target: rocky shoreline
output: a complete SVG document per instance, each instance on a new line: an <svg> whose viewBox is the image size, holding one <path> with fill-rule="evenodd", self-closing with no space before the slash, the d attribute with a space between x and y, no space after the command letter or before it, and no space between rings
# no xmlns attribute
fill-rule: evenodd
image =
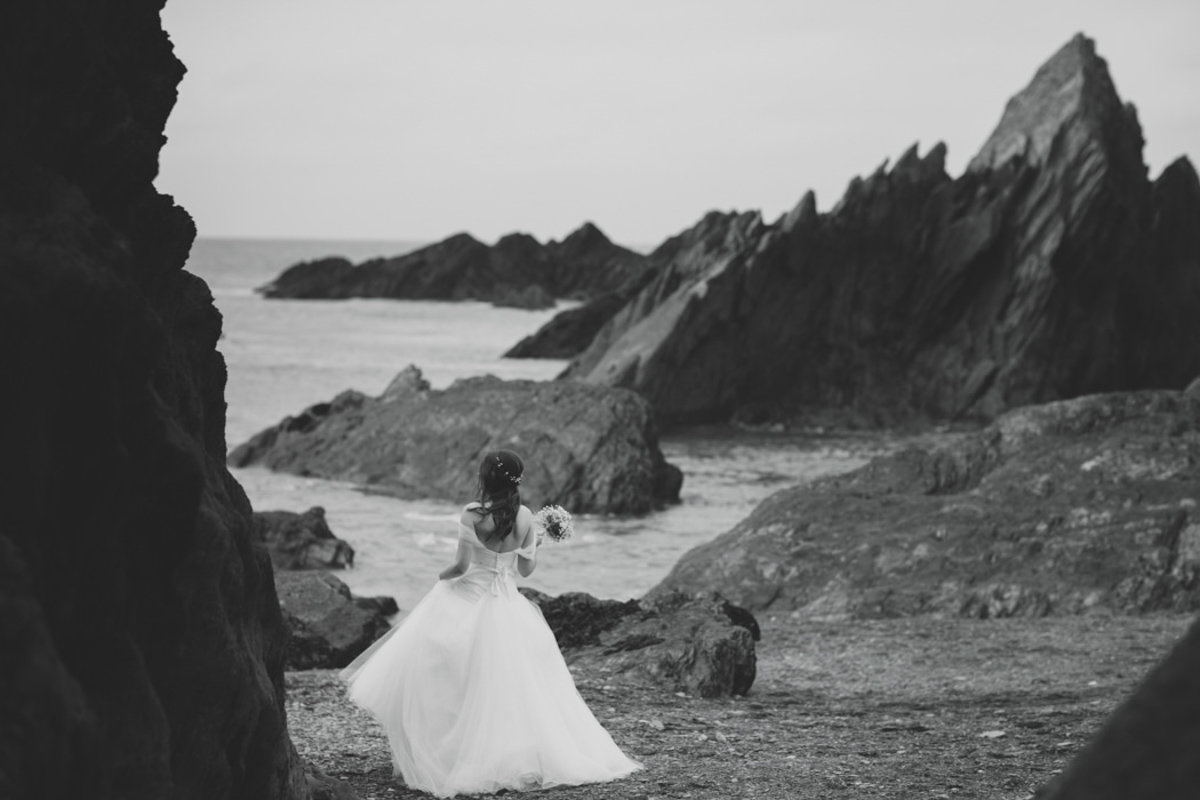
<svg viewBox="0 0 1200 800"><path fill-rule="evenodd" d="M1070 41L1018 96L965 176L948 178L939 146L853 182L839 206L822 216L811 196L773 225L754 213L714 214L659 248L657 267L607 247L590 229L559 249L593 252L560 275L550 249L517 234L492 248L459 237L441 244L449 270L426 269L429 252L374 269L334 264L334 272L466 299L501 265L518 303L619 291L645 273L652 277L599 328L564 380L537 384L478 378L436 393L410 372L377 399L348 393L284 421L235 458L407 492L460 496L481 450L509 444L531 455L530 500L633 515L678 498L681 476L657 450L657 426L784 401L884 418L888 413L997 419L993 427L951 452L900 454L823 485L779 494L713 551L684 561L665 586L571 657L583 696L647 769L622 784L551 790L546 798L789 796L1026 798L1080 753L1046 798L1064 800L1193 795L1200 782L1200 628L1187 629L1200 584L1195 399L1176 390L1200 373L1200 180L1185 158L1148 180L1135 111L1119 99L1090 39ZM246 495L227 470L221 318L206 284L183 270L196 229L187 213L154 187L164 130L184 71L161 24L161 3L16 0L5 10L0 225L5 447L0 563L0 711L10 739L0 754L1 791L20 797L186 797L302 800L346 793L302 760L372 796L412 796L393 783L379 733L345 704L329 672L286 673L290 624L279 605L281 574L359 606L320 570L276 574ZM283 554L286 563L347 560L348 553L320 535ZM688 589L731 578L721 600ZM858 516L846 530L827 521L853 504ZM745 559L750 540L769 544L760 559ZM755 637L739 606L759 616Z"/></svg>
<svg viewBox="0 0 1200 800"><path fill-rule="evenodd" d="M731 797L807 797L835 800L885 799L1050 800L1048 785L1058 778L1152 665L1189 628L1190 616L1170 613L993 620L919 618L798 623L786 616L763 616L756 685L747 695L716 699L664 692L657 684L615 680L586 662L571 665L579 691L618 743L647 768L617 783L538 791L545 800L631 798L722 800ZM299 753L363 800L427 797L392 779L390 757L382 731L369 716L348 703L333 671L287 673L289 729ZM1139 795L1095 794L1095 800Z"/></svg>

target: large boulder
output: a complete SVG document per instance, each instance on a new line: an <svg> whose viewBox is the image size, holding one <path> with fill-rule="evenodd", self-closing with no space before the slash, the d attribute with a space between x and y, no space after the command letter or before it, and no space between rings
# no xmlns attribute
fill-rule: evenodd
<svg viewBox="0 0 1200 800"><path fill-rule="evenodd" d="M260 464L276 470L351 482L402 497L437 497L464 501L476 494L477 464L486 451L503 448L517 451L527 463L520 489L525 502L536 507L549 502L583 513L639 514L678 499L682 473L663 459L653 416L646 402L630 391L570 382L505 381L489 376L460 380L444 390L432 390L411 367L377 399L350 391L263 431L230 452L229 463L238 466Z"/></svg>
<svg viewBox="0 0 1200 800"><path fill-rule="evenodd" d="M1009 408L1103 391L1182 387L1200 371L1200 183L1188 159L1176 160L1152 183L1142 158L1142 134L1133 108L1122 103L1091 41L1077 35L1039 70L1028 87L1011 100L997 128L964 174L954 180L944 172L945 148L939 144L922 157L915 146L865 179L855 178L832 211L818 214L811 192L789 213L768 225L756 214L711 214L679 238L685 244L600 332L566 372L569 377L637 390L652 403L663 425L727 418L745 404L851 408L882 423L915 416L991 418Z"/></svg>
<svg viewBox="0 0 1200 800"><path fill-rule="evenodd" d="M716 590L740 606L818 617L881 617L927 613L991 617L1076 613L1098 608L1127 612L1200 610L1200 399L1168 390L1090 396L1009 411L986 428L934 449L911 449L876 459L858 470L777 492L731 530L685 554L648 597L674 591Z"/></svg>
<svg viewBox="0 0 1200 800"><path fill-rule="evenodd" d="M643 609L636 600L623 601L598 599L588 593L570 592L553 597L528 587L521 587L520 592L538 607L547 623L555 635L561 649L570 649L599 643L599 636L613 628L629 617L640 615Z"/></svg>
<svg viewBox="0 0 1200 800"><path fill-rule="evenodd" d="M670 691L681 691L708 698L744 695L750 690L756 676L756 648L760 630L751 612L733 605L716 593L702 592L695 595L671 593L648 602L600 600L583 593L567 593L554 598L529 589L521 591L540 608L571 665L587 665L607 677L647 680Z"/></svg>
<svg viewBox="0 0 1200 800"><path fill-rule="evenodd" d="M353 596L348 586L330 573L316 571L276 572L276 585L281 609L290 631L286 667L295 670L344 667L391 628L387 617L398 610L391 598L360 598Z"/></svg>
<svg viewBox="0 0 1200 800"><path fill-rule="evenodd" d="M343 258L333 257L295 264L259 290L267 298L335 299L353 297L370 297L400 299L482 300L502 305L530 308L551 307L555 297L583 299L614 290L645 269L645 257L611 242L598 228L588 222L561 242L542 244L527 234L512 233L488 247L464 232L400 256L370 259L355 267Z"/></svg>
<svg viewBox="0 0 1200 800"><path fill-rule="evenodd" d="M283 673L286 631L277 603L269 558L253 536L250 504L225 467L224 363L217 347L222 322L206 285L183 269L195 232L189 215L153 188L164 129L184 68L173 55L156 0L9 0L0 13L0 98L0 375L1 508L0 545L0 796L18 798L249 798L297 800L309 796L304 771L286 732Z"/></svg>
<svg viewBox="0 0 1200 800"><path fill-rule="evenodd" d="M281 510L254 512L254 529L256 537L265 545L275 570L328 569L343 569L353 565L354 551L350 545L333 534L329 527L322 507L313 507L302 513Z"/></svg>

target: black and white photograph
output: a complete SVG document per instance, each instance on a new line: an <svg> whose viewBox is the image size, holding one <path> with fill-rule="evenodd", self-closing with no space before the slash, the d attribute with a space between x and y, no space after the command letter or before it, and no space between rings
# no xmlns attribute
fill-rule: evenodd
<svg viewBox="0 0 1200 800"><path fill-rule="evenodd" d="M0 24L0 800L407 800L522 796L538 800L1194 800L1200 796L1200 2L1096 0L750 0L3 0Z"/></svg>

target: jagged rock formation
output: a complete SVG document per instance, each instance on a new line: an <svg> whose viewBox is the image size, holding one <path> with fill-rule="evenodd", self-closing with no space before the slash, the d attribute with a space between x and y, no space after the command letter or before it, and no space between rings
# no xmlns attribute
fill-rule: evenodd
<svg viewBox="0 0 1200 800"><path fill-rule="evenodd" d="M528 358L567 359L572 358L584 351L597 334L622 307L654 276L648 271L644 278L612 292L607 292L579 306L559 312L534 333L522 339L502 355L506 358Z"/></svg>
<svg viewBox="0 0 1200 800"><path fill-rule="evenodd" d="M350 545L333 534L328 525L323 507L315 506L302 513L278 510L254 512L253 522L256 538L265 545L275 570L326 569L341 569L353 566L354 550Z"/></svg>
<svg viewBox="0 0 1200 800"><path fill-rule="evenodd" d="M716 590L737 605L816 617L887 617L929 613L989 617L1080 613L1096 607L1123 612L1200 610L1200 398L1168 390L1090 396L1009 411L988 427L936 450L912 449L877 459L853 472L776 492L730 531L684 555L648 598L672 591Z"/></svg>
<svg viewBox="0 0 1200 800"><path fill-rule="evenodd" d="M535 508L545 503L559 504L578 512L638 514L678 499L682 477L679 469L666 463L659 448L656 427L647 403L631 391L567 382L504 381L490 376L460 380L444 390L431 390L415 367L408 367L378 399L349 391L261 432L229 453L229 463L236 466L261 464L275 470L347 481L404 497L441 497L464 502L476 495L477 465L484 452L501 448L516 450L527 463L520 491L525 502Z"/></svg>
<svg viewBox="0 0 1200 800"><path fill-rule="evenodd" d="M645 268L615 289L595 297L580 306L559 313L532 335L521 340L503 355L514 358L572 358L586 351L590 354L571 366L568 375L591 369L611 343L615 332L627 330L649 314L684 283L695 280L713 265L723 265L731 255L745 246L748 239L760 230L761 220L758 214L714 214L709 214L691 229L666 241L647 257Z"/></svg>
<svg viewBox="0 0 1200 800"><path fill-rule="evenodd" d="M343 258L334 257L293 265L259 291L268 298L335 299L354 297L373 297L403 299L479 300L529 308L552 307L554 298L588 298L613 290L643 272L645 257L611 242L596 226L587 222L561 242L552 241L543 246L530 235L513 233L489 247L464 232L398 257L371 259L355 267Z"/></svg>
<svg viewBox="0 0 1200 800"><path fill-rule="evenodd" d="M705 250L684 250L598 334L564 376L634 389L650 400L664 424L725 418L745 404L852 407L883 422L905 415L987 418L1019 405L1112 390L1181 387L1200 371L1200 183L1191 164L1181 157L1151 184L1141 156L1142 138L1134 109L1122 104L1091 41L1078 35L1038 71L1030 85L1011 101L997 129L962 176L952 180L944 171L944 146L938 145L921 158L914 145L889 170L886 164L865 180L856 178L834 210L820 215L810 194L775 224L766 225L755 215L710 215L685 236L715 245Z"/></svg>
<svg viewBox="0 0 1200 800"><path fill-rule="evenodd" d="M183 71L159 22L161 3L153 0L12 0L0 13L0 98L0 341L2 469L0 473L0 714L6 733L0 751L0 795L17 798L307 798L304 770L287 736L283 696L284 631L267 554L253 540L249 503L224 466L224 362L215 348L222 324L205 284L182 270L195 232L189 216L153 188L163 130Z"/></svg>
<svg viewBox="0 0 1200 800"><path fill-rule="evenodd" d="M525 587L520 591L540 608L570 664L590 662L609 675L651 681L670 691L682 691L708 698L744 695L750 690L756 676L756 642L760 631L753 615L711 592L690 596L675 592L648 602L600 600L583 593L568 593L553 598Z"/></svg>

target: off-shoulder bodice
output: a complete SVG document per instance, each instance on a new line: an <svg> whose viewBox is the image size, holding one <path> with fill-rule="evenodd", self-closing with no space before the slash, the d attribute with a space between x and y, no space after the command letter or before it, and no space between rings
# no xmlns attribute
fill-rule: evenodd
<svg viewBox="0 0 1200 800"><path fill-rule="evenodd" d="M516 560L520 553L528 557L532 556L531 548L521 549L520 548L505 552L499 552L489 549L481 542L473 529L460 522L460 538L471 547L471 566L477 565L486 569L510 569L515 568Z"/></svg>
<svg viewBox="0 0 1200 800"><path fill-rule="evenodd" d="M515 580L518 575L517 564L518 557L522 555L532 558L536 549L536 541L528 547L504 552L497 552L489 549L480 541L473 528L460 522L459 529L459 540L468 546L470 553L470 562L464 574L452 582L455 592L464 597L477 599L489 594L502 594L515 596L517 591Z"/></svg>

